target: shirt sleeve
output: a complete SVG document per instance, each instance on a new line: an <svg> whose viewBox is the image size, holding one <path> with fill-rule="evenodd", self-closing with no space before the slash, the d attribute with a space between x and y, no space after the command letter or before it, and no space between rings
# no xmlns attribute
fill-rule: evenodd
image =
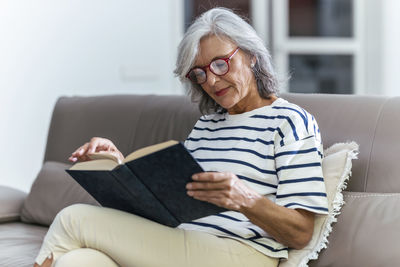
<svg viewBox="0 0 400 267"><path fill-rule="evenodd" d="M328 214L328 205L326 192L322 169L322 145L317 124L313 117L310 114L310 121L305 124L303 120L296 120L296 117L290 118L279 128L279 134L275 141L275 164L278 180L278 184L276 196L276 204L289 208L296 209L303 209L320 214Z"/></svg>

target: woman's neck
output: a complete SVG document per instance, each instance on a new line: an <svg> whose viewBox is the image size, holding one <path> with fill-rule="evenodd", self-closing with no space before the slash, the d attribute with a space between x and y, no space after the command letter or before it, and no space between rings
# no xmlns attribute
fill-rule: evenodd
<svg viewBox="0 0 400 267"><path fill-rule="evenodd" d="M228 109L228 113L232 115L244 113L261 107L271 105L278 97L273 94L270 95L268 99L264 98L263 98L259 95L257 90L257 95L250 98L244 99L241 102L243 103L238 103L234 106L232 108Z"/></svg>

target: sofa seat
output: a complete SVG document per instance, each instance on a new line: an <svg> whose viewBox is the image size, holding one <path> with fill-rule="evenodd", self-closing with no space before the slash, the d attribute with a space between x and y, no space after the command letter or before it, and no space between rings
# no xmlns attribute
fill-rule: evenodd
<svg viewBox="0 0 400 267"><path fill-rule="evenodd" d="M0 224L0 262L2 267L32 267L39 250L44 237L48 229L49 228L31 224L27 224L20 222L13 222L11 223L6 223Z"/></svg>

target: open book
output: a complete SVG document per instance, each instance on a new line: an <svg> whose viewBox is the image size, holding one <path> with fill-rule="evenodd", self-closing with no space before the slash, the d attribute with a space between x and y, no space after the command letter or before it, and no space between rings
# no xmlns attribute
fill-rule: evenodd
<svg viewBox="0 0 400 267"><path fill-rule="evenodd" d="M181 223L188 222L203 217L225 211L224 209L212 204L194 199L187 195L186 184L192 181L191 176L195 173L203 172L203 170L182 144L176 141L169 141L140 149L128 155L123 162L119 164L117 159L109 153L97 153L90 155L93 160L74 164L67 172L90 194L103 206L117 209L135 214L168 226L175 227Z"/></svg>

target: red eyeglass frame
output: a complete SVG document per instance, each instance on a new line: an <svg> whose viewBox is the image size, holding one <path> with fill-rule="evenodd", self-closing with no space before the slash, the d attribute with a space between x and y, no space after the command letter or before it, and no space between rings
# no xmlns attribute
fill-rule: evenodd
<svg viewBox="0 0 400 267"><path fill-rule="evenodd" d="M207 65L203 67L195 67L189 70L189 72L184 76L193 82L195 82L191 80L189 75L191 71L192 71L195 69L201 69L205 72L206 76L206 80L202 83L195 83L198 84L202 84L206 82L207 80L207 69L209 69L214 75L221 76L225 75L229 72L230 68L230 66L229 62L231 59L237 52L240 48L238 47L233 51L232 51L228 57L224 58L218 58L213 60ZM228 67L227 71L223 74L218 74L214 73L212 69L210 67L213 62L217 60L224 60L226 63Z"/></svg>

